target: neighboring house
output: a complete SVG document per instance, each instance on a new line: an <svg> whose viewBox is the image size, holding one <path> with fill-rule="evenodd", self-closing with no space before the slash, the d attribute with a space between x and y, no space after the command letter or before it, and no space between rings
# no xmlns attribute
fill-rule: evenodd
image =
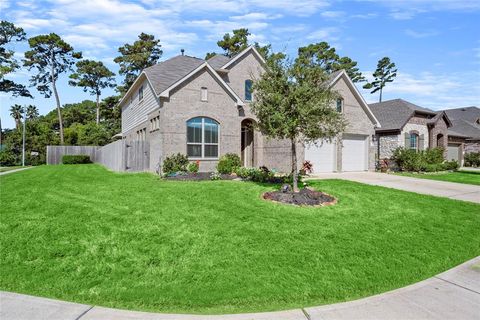
<svg viewBox="0 0 480 320"><path fill-rule="evenodd" d="M460 154L460 158L465 153L476 152L480 152L480 108L472 106L463 108L449 109L444 111L452 122L452 126L448 130L448 159L456 159Z"/></svg>
<svg viewBox="0 0 480 320"><path fill-rule="evenodd" d="M426 108L421 107L401 99L396 99L378 103L374 103L369 105L374 114L380 122L381 128L376 129L377 141L377 152L379 159L387 159L391 158L395 149L402 147L418 150L424 150L430 148L441 147L445 149L445 157L447 157L448 143L448 130L452 127L452 123L446 113L442 111L437 112Z"/></svg>
<svg viewBox="0 0 480 320"><path fill-rule="evenodd" d="M146 141L149 146L149 167L152 172L170 155L178 153L186 154L191 161L200 160L200 171L214 171L220 157L227 153L235 153L239 155L244 166L251 167L265 166L289 173L291 169L291 150L290 141L284 140L268 139L252 128L255 118L250 109L250 104L254 98L251 89L254 79L259 78L263 70L264 60L254 47L250 47L230 59L219 54L206 61L201 59L182 55L174 57L144 70L120 102L122 113L122 136L127 144L132 141ZM375 155L372 140L378 122L359 92L344 71L333 73L330 82L333 89L338 91L343 98L337 101L336 109L343 113L348 122L346 133L334 143L308 146L305 150L300 144L297 151L300 164L306 159L313 162L315 172L334 171L353 171L374 169Z"/></svg>

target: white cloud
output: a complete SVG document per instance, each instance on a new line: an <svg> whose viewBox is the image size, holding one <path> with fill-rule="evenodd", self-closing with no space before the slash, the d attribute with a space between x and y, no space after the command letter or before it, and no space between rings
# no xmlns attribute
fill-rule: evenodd
<svg viewBox="0 0 480 320"><path fill-rule="evenodd" d="M332 19L340 18L345 16L345 12L341 11L323 11L325 12L321 12L320 15L325 18Z"/></svg>
<svg viewBox="0 0 480 320"><path fill-rule="evenodd" d="M416 38L424 38L438 35L440 33L437 31L427 31L423 32L415 31L410 29L406 29L408 30L405 30L405 34L411 37Z"/></svg>
<svg viewBox="0 0 480 320"><path fill-rule="evenodd" d="M339 34L340 30L338 28L334 27L325 27L327 28L322 28L315 31L311 33L307 36L307 39L318 41L337 41L339 38Z"/></svg>
<svg viewBox="0 0 480 320"><path fill-rule="evenodd" d="M396 20L409 20L413 18L415 16L416 12L410 11L392 11L390 14L391 17Z"/></svg>
<svg viewBox="0 0 480 320"><path fill-rule="evenodd" d="M234 20L248 21L267 20L278 19L284 16L280 14L274 14L270 15L265 13L257 12L252 12L244 15L232 16L231 19Z"/></svg>
<svg viewBox="0 0 480 320"><path fill-rule="evenodd" d="M480 84L475 79L480 78L480 72L445 74L440 74L429 72L422 72L418 74L414 74L403 72L398 72L395 80L387 85L383 91L385 100L389 99L402 98L418 105L436 110L451 107L455 107L471 105L478 105L480 98ZM363 95L369 103L377 102L378 94L371 95L368 90L362 89ZM372 72L365 71L364 75L370 75ZM370 80L372 76L367 76Z"/></svg>

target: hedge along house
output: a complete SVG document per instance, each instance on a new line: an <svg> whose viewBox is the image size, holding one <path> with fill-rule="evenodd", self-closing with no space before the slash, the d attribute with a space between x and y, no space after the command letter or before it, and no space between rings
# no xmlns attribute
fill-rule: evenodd
<svg viewBox="0 0 480 320"><path fill-rule="evenodd" d="M374 103L369 105L371 109L380 122L382 127L376 130L377 140L377 154L379 159L390 159L395 149L402 147L419 151L430 148L441 147L445 149L445 158L448 158L449 143L448 136L452 124L447 114L443 111L438 112L422 107L401 99L396 99L378 103ZM461 155L457 160L462 161Z"/></svg>
<svg viewBox="0 0 480 320"><path fill-rule="evenodd" d="M217 55L206 61L198 58L182 55L177 56L146 69L142 72L120 102L122 113L122 137L127 144L131 141L147 141L149 146L149 170L153 171L162 164L166 157L178 153L186 154L190 161L200 161L200 171L214 171L220 157L227 153L237 153L241 158L242 164L247 167L265 166L284 172L291 172L291 150L290 141L286 140L268 139L252 127L256 120L250 109L250 105L254 98L251 88L254 80L260 76L264 69L264 60L254 47L249 47L232 58L221 55ZM305 159L312 161L317 171L365 170L374 169L374 151L371 140L378 122L366 103L345 72L341 71L331 75L331 89L338 91L342 96L333 107L343 113L349 124L347 131L332 144L320 144L306 147L298 144L297 153L300 165Z"/></svg>

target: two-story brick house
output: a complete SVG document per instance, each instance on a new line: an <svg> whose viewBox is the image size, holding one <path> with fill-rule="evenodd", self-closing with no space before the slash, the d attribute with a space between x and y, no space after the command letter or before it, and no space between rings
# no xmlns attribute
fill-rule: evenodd
<svg viewBox="0 0 480 320"><path fill-rule="evenodd" d="M214 171L219 157L227 153L238 153L245 166L252 167L265 166L285 172L291 171L291 147L289 141L268 139L259 132L253 129L252 125L256 120L250 109L250 104L254 98L251 89L253 82L260 76L264 69L264 60L254 47L250 47L231 58L220 55L215 56L207 61L193 57L181 55L172 58L144 70L139 76L120 102L122 113L122 136L125 141L144 140L149 142L150 171L163 163L166 157L176 153L186 154L191 161L200 160L200 171ZM298 145L298 161L309 160L313 162L315 171L353 171L374 169L374 149L372 139L378 122L359 92L344 71L332 73L330 85L342 95L335 107L343 114L349 124L345 134L338 138L335 143L306 146Z"/></svg>

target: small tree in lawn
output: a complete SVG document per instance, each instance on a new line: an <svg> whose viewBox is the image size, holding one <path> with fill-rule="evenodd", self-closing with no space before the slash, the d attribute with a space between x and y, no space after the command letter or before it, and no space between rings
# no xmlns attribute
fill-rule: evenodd
<svg viewBox="0 0 480 320"><path fill-rule="evenodd" d="M31 49L25 53L24 65L30 69L37 68L37 73L33 75L30 81L32 86L36 86L37 90L47 98L51 97L53 91L56 101L59 124L60 137L60 141L63 146L64 142L63 121L62 116L60 98L57 90L56 83L60 74L71 70L75 60L82 57L81 52L75 52L72 46L65 42L61 37L54 33L46 35L41 35L30 38L28 42Z"/></svg>
<svg viewBox="0 0 480 320"><path fill-rule="evenodd" d="M374 81L368 83L363 86L364 89L374 89L370 93L372 94L380 90L379 98L379 102L382 102L382 97L383 89L388 82L393 82L397 74L397 70L395 64L396 63L391 62L389 57L385 57L378 61L376 72L373 73Z"/></svg>
<svg viewBox="0 0 480 320"><path fill-rule="evenodd" d="M257 126L261 132L269 138L284 139L290 140L291 144L293 187L294 192L299 192L298 186L297 143L307 144L325 140L330 141L343 131L346 124L342 115L333 107L337 94L331 90L328 84L328 74L320 67L314 64L310 65L297 62L293 63L287 60L283 54L273 54L267 60L266 69L262 76L254 82L253 89L255 93L254 100L251 106L252 111L257 117Z"/></svg>
<svg viewBox="0 0 480 320"><path fill-rule="evenodd" d="M96 124L100 124L100 96L102 90L108 87L112 88L115 87L114 73L109 70L101 61L86 60L82 60L76 63L77 71L69 76L72 80L69 81L69 85L82 87L85 92L89 91L92 95L96 95Z"/></svg>

